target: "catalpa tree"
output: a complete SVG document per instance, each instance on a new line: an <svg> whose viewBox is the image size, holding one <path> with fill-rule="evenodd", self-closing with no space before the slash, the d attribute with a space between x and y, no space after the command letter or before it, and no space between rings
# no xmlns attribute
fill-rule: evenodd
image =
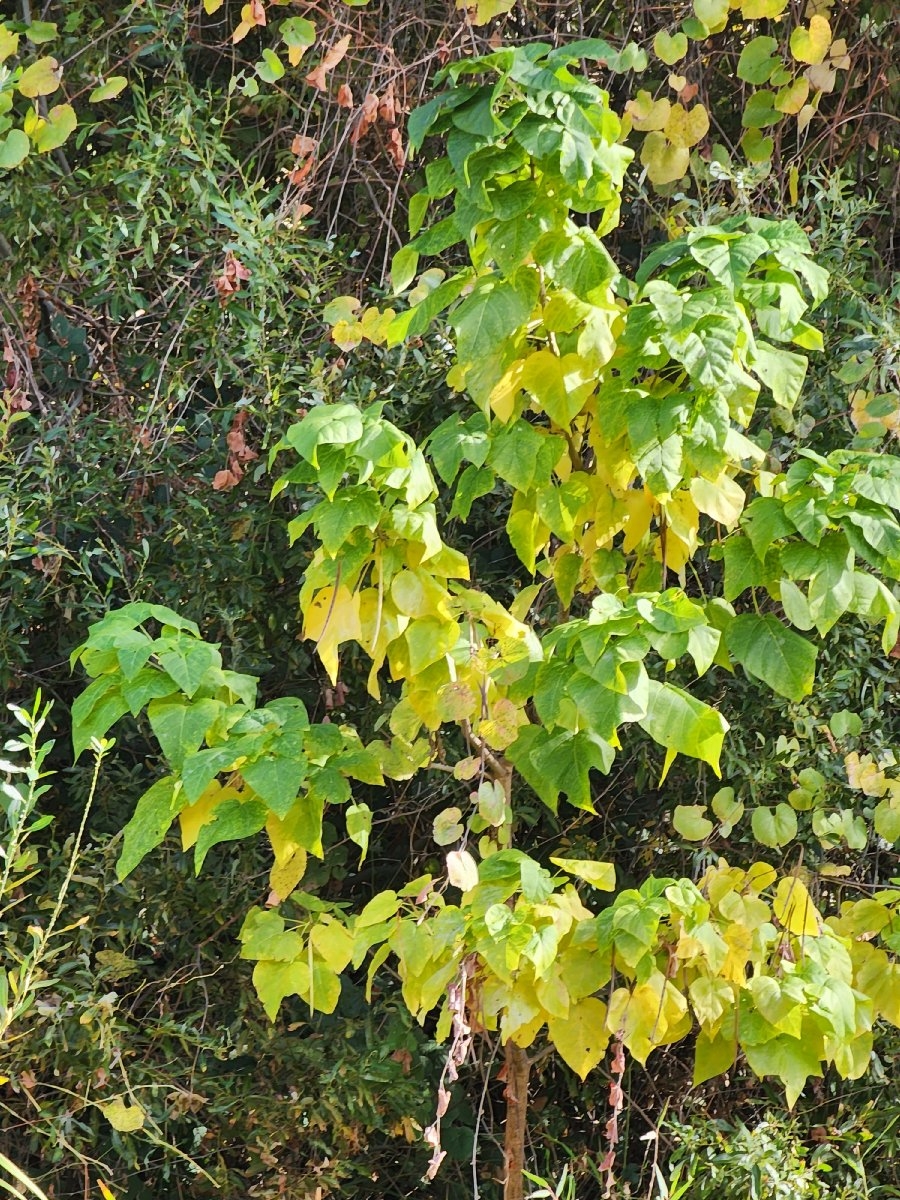
<svg viewBox="0 0 900 1200"><path fill-rule="evenodd" d="M270 904L247 913L239 938L261 1001L272 1020L290 995L323 1013L335 1010L344 971L395 971L408 1009L449 1044L434 1123L426 1133L436 1173L448 1088L476 1035L494 1036L504 1048L507 1096L505 1200L522 1198L528 1080L535 1049L548 1045L583 1079L610 1053L610 1072L621 1083L627 1054L644 1064L658 1047L692 1037L696 1083L727 1071L741 1054L754 1072L783 1081L789 1104L826 1065L852 1078L867 1069L876 1017L900 1025L900 969L893 957L899 890L850 899L825 916L822 882L792 849L800 815L825 846L900 838L900 786L851 761L851 781L877 804L830 812L817 803L813 778L778 805L748 813L727 780L706 805L677 806L673 826L685 839L707 843L712 864L698 880L651 877L620 891L609 862L522 850L518 805L535 794L555 814L594 809L595 787L628 739L644 735L663 749L660 789L677 755L716 776L728 723L695 682L710 675L722 694L736 671L794 703L814 688L818 642L845 616L880 626L885 652L897 643L900 606L888 584L900 578L900 462L863 452L803 453L775 474L753 433L772 406L789 411L803 387L808 352L823 349L808 313L826 297L827 278L798 225L746 216L691 229L653 251L632 280L621 273L602 240L616 225L630 155L606 93L572 68L581 59L623 65L613 48L594 41L557 49L535 44L449 65L438 93L409 119L411 145L443 139L410 206L410 243L393 259L394 308L361 308L354 298L337 298L325 313L344 352L365 341L392 348L439 327L450 332L455 358L449 377L460 407L418 444L376 404L327 403L311 408L274 449L275 492L299 499L288 533L312 548L300 595L304 630L335 686L350 643L368 657L370 702L389 711L388 728L366 742L350 724L313 723L297 697L256 704L256 679L230 671L193 624L157 604L131 604L99 621L75 656L93 680L74 706L77 753L127 712L146 714L168 768L141 799L125 832L118 873L125 876L177 823L199 871L211 846L266 832L273 851ZM376 788L436 768L451 776L458 801L433 817L444 869L372 895L360 912L301 890L308 855L322 856L325 814L367 855ZM486 495L506 503L506 534L531 582L509 604L471 583L468 553L445 540L443 514L464 525ZM717 841L748 820L759 854L740 863L716 856ZM621 1089L613 1089L606 1168L612 1168ZM462 266L451 274L421 261L446 252Z"/></svg>

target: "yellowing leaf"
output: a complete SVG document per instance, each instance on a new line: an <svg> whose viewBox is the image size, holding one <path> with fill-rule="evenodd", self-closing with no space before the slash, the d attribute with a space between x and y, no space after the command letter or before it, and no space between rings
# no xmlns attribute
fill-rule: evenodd
<svg viewBox="0 0 900 1200"><path fill-rule="evenodd" d="M547 1020L549 1037L565 1062L584 1080L590 1071L601 1061L609 1040L609 1033L606 1027L607 1015L606 1005L598 999L589 997L569 1006L568 1016L564 1020L549 1014Z"/></svg>
<svg viewBox="0 0 900 1200"><path fill-rule="evenodd" d="M694 1087L727 1071L733 1064L737 1048L733 1030L727 1032L721 1031L713 1037L709 1037L702 1029L696 1040L693 1079Z"/></svg>
<svg viewBox="0 0 900 1200"><path fill-rule="evenodd" d="M707 805L680 805L675 808L672 818L673 827L681 836L690 841L701 841L710 836L714 828L713 822L706 817Z"/></svg>
<svg viewBox="0 0 900 1200"><path fill-rule="evenodd" d="M55 58L47 56L37 60L24 71L17 85L19 92L25 97L34 98L51 94L58 88L62 72L59 62Z"/></svg>
<svg viewBox="0 0 900 1200"><path fill-rule="evenodd" d="M102 84L93 90L89 97L90 102L94 103L111 99L117 97L128 85L128 79L124 76L111 76Z"/></svg>
<svg viewBox="0 0 900 1200"><path fill-rule="evenodd" d="M180 812L179 817L183 849L187 850L195 845L201 828L215 819L214 814L217 807L228 799L241 799L240 793L233 787L223 786L215 779L195 803L185 808Z"/></svg>
<svg viewBox="0 0 900 1200"><path fill-rule="evenodd" d="M669 116L664 127L664 133L674 147L689 148L697 144L705 136L709 129L709 116L705 106L698 104L688 111L679 103L672 106Z"/></svg>
<svg viewBox="0 0 900 1200"><path fill-rule="evenodd" d="M223 4L225 0L203 0L203 7L207 15L213 15Z"/></svg>
<svg viewBox="0 0 900 1200"><path fill-rule="evenodd" d="M641 163L646 167L648 176L653 183L660 186L677 181L683 177L689 165L690 157L688 148L673 146L662 132L651 132L645 138L640 157Z"/></svg>
<svg viewBox="0 0 900 1200"><path fill-rule="evenodd" d="M120 1132L133 1132L142 1128L145 1120L145 1112L139 1104L128 1105L122 1097L117 1097L100 1105L101 1111L113 1128Z"/></svg>
<svg viewBox="0 0 900 1200"><path fill-rule="evenodd" d="M588 860L574 860L555 856L551 856L550 861L568 874L583 879L598 890L611 891L615 890L615 866L611 863Z"/></svg>
<svg viewBox="0 0 900 1200"><path fill-rule="evenodd" d="M740 6L742 14L746 20L773 19L779 17L787 6L788 0L742 0Z"/></svg>
<svg viewBox="0 0 900 1200"><path fill-rule="evenodd" d="M743 510L746 498L744 491L736 481L726 474L722 474L713 482L698 476L691 481L690 488L691 496L700 511L704 512L729 529L736 524Z"/></svg>
<svg viewBox="0 0 900 1200"><path fill-rule="evenodd" d="M484 25L496 17L509 12L514 7L516 0L475 0L475 4L467 0L456 0L456 8L467 10L471 22L476 25Z"/></svg>
<svg viewBox="0 0 900 1200"><path fill-rule="evenodd" d="M729 11L729 0L694 0L693 7L696 18L706 26L710 33L716 33L724 29L727 23Z"/></svg>
<svg viewBox="0 0 900 1200"><path fill-rule="evenodd" d="M790 932L799 936L819 936L821 917L814 905L804 884L798 878L791 876L780 879L772 905L774 914L781 924Z"/></svg>
<svg viewBox="0 0 900 1200"><path fill-rule="evenodd" d="M270 871L269 879L270 887L280 901L287 899L300 882L305 874L307 863L307 853L305 849L298 847L284 862L280 863L276 860Z"/></svg>
<svg viewBox="0 0 900 1200"><path fill-rule="evenodd" d="M104 1200L117 1200L115 1195L102 1179L98 1179L97 1182L98 1187Z"/></svg>
<svg viewBox="0 0 900 1200"><path fill-rule="evenodd" d="M473 857L468 851L460 850L447 853L447 872L450 883L465 893L478 885L478 867Z"/></svg>
<svg viewBox="0 0 900 1200"><path fill-rule="evenodd" d="M13 33L6 25L0 24L0 64L8 58L17 53L19 38L19 33Z"/></svg>
<svg viewBox="0 0 900 1200"><path fill-rule="evenodd" d="M688 51L688 40L684 33L678 32L674 35L670 35L664 30L660 30L654 40L654 52L661 61L667 65L672 65L682 59Z"/></svg>
<svg viewBox="0 0 900 1200"><path fill-rule="evenodd" d="M806 78L800 77L787 86L779 90L775 98L775 108L782 112L792 115L799 113L808 98L810 90L810 81Z"/></svg>
<svg viewBox="0 0 900 1200"><path fill-rule="evenodd" d="M78 124L75 111L69 103L55 106L48 112L46 120L42 122L40 128L33 137L33 143L36 150L41 153L47 153L63 145Z"/></svg>
<svg viewBox="0 0 900 1200"><path fill-rule="evenodd" d="M823 15L813 15L809 27L799 26L792 31L789 44L792 56L798 61L809 64L818 64L823 61L831 44L831 30L829 22Z"/></svg>
<svg viewBox="0 0 900 1200"><path fill-rule="evenodd" d="M337 588L327 587L317 592L305 613L303 637L316 641L316 650L332 682L336 684L338 676L338 648L341 643L351 640L358 640L362 635L360 616L360 594L342 585Z"/></svg>
<svg viewBox="0 0 900 1200"><path fill-rule="evenodd" d="M626 102L625 111L631 118L632 127L636 130L645 132L662 130L668 120L671 108L671 103L666 97L654 101L649 91L640 90L635 98Z"/></svg>

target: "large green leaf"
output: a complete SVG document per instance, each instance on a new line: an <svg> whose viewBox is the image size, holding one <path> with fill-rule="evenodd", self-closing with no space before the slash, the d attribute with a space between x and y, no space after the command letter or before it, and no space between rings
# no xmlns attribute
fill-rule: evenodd
<svg viewBox="0 0 900 1200"><path fill-rule="evenodd" d="M461 359L472 360L495 354L498 346L526 323L538 298L540 285L537 272L523 267L515 276L515 282L498 280L492 276L481 282L453 313L451 319L458 337L458 351Z"/></svg>
<svg viewBox="0 0 900 1200"><path fill-rule="evenodd" d="M161 648L157 654L158 661L165 671L170 675L189 698L196 692L208 670L222 666L221 656L217 647L182 634L176 638L168 638L160 639Z"/></svg>
<svg viewBox="0 0 900 1200"><path fill-rule="evenodd" d="M766 683L777 693L797 703L811 693L814 681L817 650L809 641L788 628L774 615L744 614L735 618L724 633L728 650L750 675Z"/></svg>
<svg viewBox="0 0 900 1200"><path fill-rule="evenodd" d="M614 748L601 738L586 731L576 733L564 732L551 737L545 730L537 726L526 726L520 732L518 739L507 751L507 755L544 803L555 812L561 793L576 807L592 812L590 777L591 769L607 774L615 756Z"/></svg>
<svg viewBox="0 0 900 1200"><path fill-rule="evenodd" d="M241 773L245 781L277 816L284 818L291 808L306 777L307 765L305 757L298 751L293 754L269 753L241 767Z"/></svg>
<svg viewBox="0 0 900 1200"><path fill-rule="evenodd" d="M91 683L76 699L72 706L72 734L75 759L91 744L91 738L103 738L115 722L129 710L129 705L121 693L121 680L118 675L102 675Z"/></svg>
<svg viewBox="0 0 900 1200"><path fill-rule="evenodd" d="M565 443L562 438L548 434L535 428L525 420L518 420L507 426L502 426L492 433L490 452L486 461L499 476L520 492L549 483L552 471L565 449Z"/></svg>
<svg viewBox="0 0 900 1200"><path fill-rule="evenodd" d="M638 723L656 742L668 749L667 764L677 752L707 762L719 775L719 759L728 723L718 711L684 691L670 684L649 680L648 712Z"/></svg>
<svg viewBox="0 0 900 1200"><path fill-rule="evenodd" d="M212 820L201 827L195 847L195 872L199 874L208 851L214 846L223 842L239 840L256 834L264 827L268 813L266 806L258 801L242 801L230 799L223 802L215 808Z"/></svg>
<svg viewBox="0 0 900 1200"><path fill-rule="evenodd" d="M186 755L195 753L202 743L206 733L216 718L226 707L221 701L205 698L188 705L182 700L167 699L153 700L148 707L148 719L161 748L173 771L180 771ZM156 675L163 678L157 671Z"/></svg>
<svg viewBox="0 0 900 1200"><path fill-rule="evenodd" d="M804 356L776 347L757 338L752 369L762 382L769 387L777 404L788 409L792 409L799 396L805 379L808 362Z"/></svg>

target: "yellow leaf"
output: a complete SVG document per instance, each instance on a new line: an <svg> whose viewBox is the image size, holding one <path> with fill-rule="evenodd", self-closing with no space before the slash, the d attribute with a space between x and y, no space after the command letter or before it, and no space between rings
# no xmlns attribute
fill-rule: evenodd
<svg viewBox="0 0 900 1200"><path fill-rule="evenodd" d="M773 19L780 17L787 5L787 0L742 0L740 6L743 17L747 20Z"/></svg>
<svg viewBox="0 0 900 1200"><path fill-rule="evenodd" d="M654 101L649 91L640 90L635 98L626 102L625 111L631 118L632 126L635 130L646 132L662 130L668 120L671 108L671 102L665 98Z"/></svg>
<svg viewBox="0 0 900 1200"><path fill-rule="evenodd" d="M598 999L590 997L570 1005L568 1017L563 1019L550 1015L547 1020L549 1037L565 1062L584 1080L590 1071L601 1061L609 1040L606 1005Z"/></svg>
<svg viewBox="0 0 900 1200"><path fill-rule="evenodd" d="M640 158L641 162L646 168L651 182L659 186L674 182L682 178L687 170L690 159L689 150L684 147L675 147L666 138L662 132L655 131L648 134L642 147Z"/></svg>
<svg viewBox="0 0 900 1200"><path fill-rule="evenodd" d="M885 777L883 770L877 766L870 755L864 755L861 759L857 752L853 751L845 756L844 760L849 786L855 790L861 790L870 797L882 797L888 789L888 782Z"/></svg>
<svg viewBox="0 0 900 1200"><path fill-rule="evenodd" d="M203 0L203 4L204 10L207 15L213 15L223 4L225 0Z"/></svg>
<svg viewBox="0 0 900 1200"><path fill-rule="evenodd" d="M790 51L795 60L812 65L822 63L831 44L831 30L829 22L824 16L815 15L811 17L809 27L799 26L792 31L790 38Z"/></svg>
<svg viewBox="0 0 900 1200"><path fill-rule="evenodd" d="M516 0L466 0L456 0L456 9L466 9L471 23L479 26L486 24L497 16L508 13L514 6Z"/></svg>
<svg viewBox="0 0 900 1200"><path fill-rule="evenodd" d="M691 481L690 488L691 496L700 511L705 512L715 520L729 529L735 525L743 510L745 502L745 492L728 474L722 474L713 482L698 476Z"/></svg>
<svg viewBox="0 0 900 1200"><path fill-rule="evenodd" d="M802 77L795 80L790 84L779 90L775 97L774 106L777 110L790 115L795 115L801 110L809 95L810 87L810 80Z"/></svg>
<svg viewBox="0 0 900 1200"><path fill-rule="evenodd" d="M98 1179L97 1184L102 1196L106 1200L116 1200L115 1193L107 1186L103 1180Z"/></svg>
<svg viewBox="0 0 900 1200"><path fill-rule="evenodd" d="M293 891L302 879L306 869L307 861L307 851L299 847L284 863L276 861L271 868L269 877L270 887L280 901L285 900Z"/></svg>
<svg viewBox="0 0 900 1200"><path fill-rule="evenodd" d="M254 27L253 23L242 20L235 28L232 34L232 42L236 44L245 38Z"/></svg>
<svg viewBox="0 0 900 1200"><path fill-rule="evenodd" d="M18 82L17 87L22 95L29 98L34 98L51 94L58 88L62 72L59 62L54 58L49 56L38 59L25 70Z"/></svg>
<svg viewBox="0 0 900 1200"><path fill-rule="evenodd" d="M775 882L777 874L774 868L765 862L757 861L746 871L746 883L754 892L758 893L769 887Z"/></svg>
<svg viewBox="0 0 900 1200"><path fill-rule="evenodd" d="M819 936L821 918L801 880L793 876L780 879L772 905L774 914L781 924L790 932L799 936Z"/></svg>
<svg viewBox="0 0 900 1200"><path fill-rule="evenodd" d="M625 987L616 989L611 995L607 1020L607 1028L614 1033L621 1031L625 1045L639 1062L645 1064L650 1052L664 1041L668 1028L665 999L665 978L657 971L652 982L638 985L631 992Z"/></svg>
<svg viewBox="0 0 900 1200"><path fill-rule="evenodd" d="M144 1110L137 1104L127 1105L122 1097L118 1097L100 1105L101 1110L113 1128L120 1132L133 1132L142 1128L145 1120Z"/></svg>
<svg viewBox="0 0 900 1200"><path fill-rule="evenodd" d="M788 177L790 203L795 207L798 203L799 168L795 165L792 165L789 170L789 179Z"/></svg>
<svg viewBox="0 0 900 1200"><path fill-rule="evenodd" d="M615 890L615 866L611 863L588 860L573 860L562 857L551 856L550 861L567 873L583 879L598 890L611 891Z"/></svg>
<svg viewBox="0 0 900 1200"><path fill-rule="evenodd" d="M217 779L204 791L195 804L189 806L180 812L179 817L183 849L187 850L195 845L200 829L213 820L215 809L227 799L240 799L240 794L234 787L221 785Z"/></svg>
<svg viewBox="0 0 900 1200"><path fill-rule="evenodd" d="M651 520L657 509L656 503L644 488L640 490L629 489L624 500L628 513L628 517L625 523L625 535L623 543L623 552L628 553L638 545L649 530Z"/></svg>
<svg viewBox="0 0 900 1200"><path fill-rule="evenodd" d="M702 104L698 104L688 111L679 103L672 106L671 111L664 127L664 132L673 146L684 149L688 149L700 142L709 130L709 119L708 112Z"/></svg>
<svg viewBox="0 0 900 1200"><path fill-rule="evenodd" d="M341 643L351 640L358 640L362 635L360 617L360 596L358 592L351 592L345 585L337 588L327 587L318 591L304 614L303 637L316 641L318 654L332 682L336 684L338 675L338 648Z"/></svg>
<svg viewBox="0 0 900 1200"><path fill-rule="evenodd" d="M0 64L9 57L17 53L19 38L19 34L11 31L4 25L0 25Z"/></svg>
<svg viewBox="0 0 900 1200"><path fill-rule="evenodd" d="M815 105L811 104L805 104L798 115L798 133L803 133L817 112Z"/></svg>

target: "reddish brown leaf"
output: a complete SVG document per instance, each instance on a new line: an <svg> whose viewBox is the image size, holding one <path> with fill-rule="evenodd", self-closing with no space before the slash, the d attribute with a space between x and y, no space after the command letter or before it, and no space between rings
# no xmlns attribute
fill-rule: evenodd
<svg viewBox="0 0 900 1200"><path fill-rule="evenodd" d="M291 184L298 185L310 174L316 161L311 157L305 160L301 165L290 172L288 177Z"/></svg>
<svg viewBox="0 0 900 1200"><path fill-rule="evenodd" d="M248 280L252 276L249 270L230 250L226 252L222 273L214 279L214 286L219 297L220 304L224 307L240 289L241 283Z"/></svg>
<svg viewBox="0 0 900 1200"><path fill-rule="evenodd" d="M351 88L346 83L342 83L338 90L336 101L340 107L350 109L355 105Z"/></svg>
<svg viewBox="0 0 900 1200"><path fill-rule="evenodd" d="M395 124L397 116L397 107L393 81L391 81L384 93L379 103L378 110L379 117L388 124Z"/></svg>
<svg viewBox="0 0 900 1200"><path fill-rule="evenodd" d="M351 145L356 145L365 135L377 120L379 104L379 97L373 93L368 93L365 97L358 113L355 124L350 136Z"/></svg>
<svg viewBox="0 0 900 1200"><path fill-rule="evenodd" d="M311 86L321 91L327 90L327 74L339 64L346 55L351 40L350 35L344 35L327 53L318 66L306 76L306 82Z"/></svg>
<svg viewBox="0 0 900 1200"><path fill-rule="evenodd" d="M293 139L291 145L291 153L297 156L305 157L313 153L317 148L318 144L317 140L306 135L298 134Z"/></svg>
<svg viewBox="0 0 900 1200"><path fill-rule="evenodd" d="M387 141L388 145L388 152L398 171L402 170L405 164L405 153L401 135L398 129L394 127L389 132Z"/></svg>
<svg viewBox="0 0 900 1200"><path fill-rule="evenodd" d="M239 481L229 469L224 469L217 472L214 477L212 483L213 490L229 491L237 485Z"/></svg>

